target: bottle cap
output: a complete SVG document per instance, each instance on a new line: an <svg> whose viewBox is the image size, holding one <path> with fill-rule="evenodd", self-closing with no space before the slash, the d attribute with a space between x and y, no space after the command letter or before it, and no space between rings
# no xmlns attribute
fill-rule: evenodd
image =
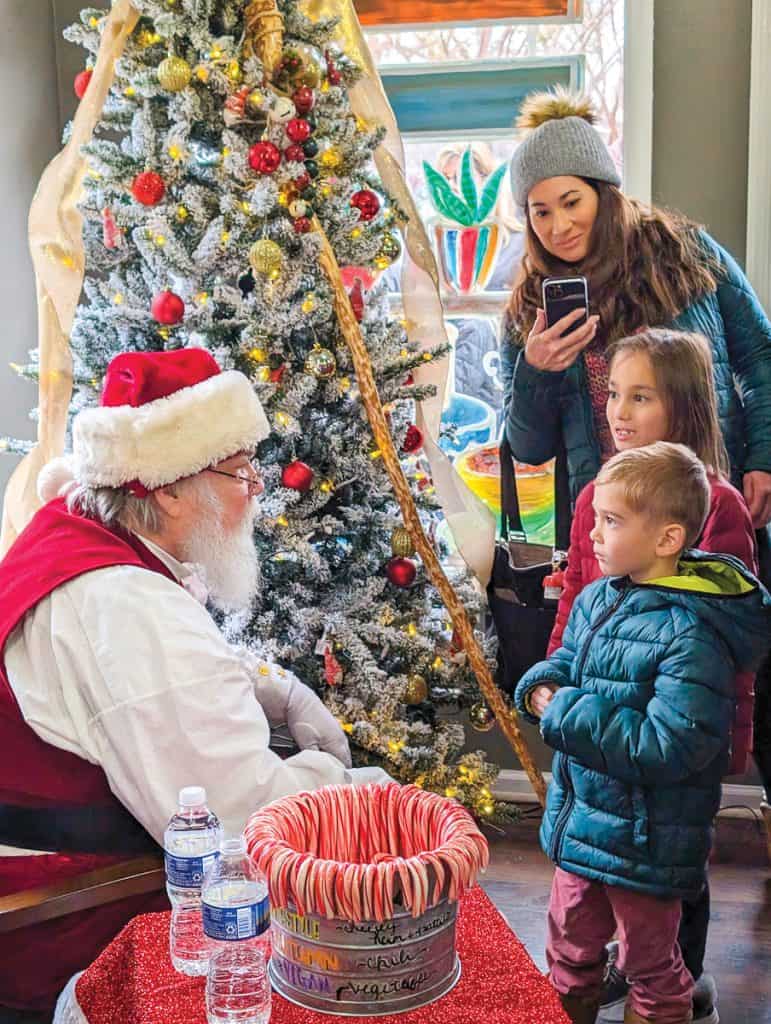
<svg viewBox="0 0 771 1024"><path fill-rule="evenodd" d="M179 792L179 805L182 807L194 807L206 804L206 791L204 787L198 786L189 786L182 788Z"/></svg>

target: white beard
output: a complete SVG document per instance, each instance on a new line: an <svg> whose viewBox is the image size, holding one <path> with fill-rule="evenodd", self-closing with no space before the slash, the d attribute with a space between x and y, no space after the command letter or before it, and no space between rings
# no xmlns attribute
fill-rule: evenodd
<svg viewBox="0 0 771 1024"><path fill-rule="evenodd" d="M194 563L201 567L211 603L225 613L243 611L251 605L259 589L260 578L258 558L254 543L253 527L259 508L256 497L251 500L244 520L236 529L227 534L221 525L222 517L221 505L216 496L208 488L200 494L201 515L184 544L182 552L184 561Z"/></svg>

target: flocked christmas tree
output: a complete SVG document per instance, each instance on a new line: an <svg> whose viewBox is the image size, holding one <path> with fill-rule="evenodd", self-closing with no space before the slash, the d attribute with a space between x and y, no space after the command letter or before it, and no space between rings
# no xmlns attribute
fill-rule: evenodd
<svg viewBox="0 0 771 1024"><path fill-rule="evenodd" d="M399 211L386 193L371 160L383 132L353 115L347 94L360 72L330 41L335 23L309 21L294 0L280 2L279 61L268 75L258 41L277 27L266 0L132 0L141 17L122 54L96 136L90 145L82 206L87 261L84 293L71 337L76 387L72 411L96 403L106 363L119 351L201 346L210 350L223 368L241 369L252 379L274 429L258 452L267 487L255 536L262 568L262 589L253 614L222 624L228 633L271 654L321 693L350 736L355 761L382 763L392 775L457 797L486 819L501 814L488 789L497 771L479 754L462 754L463 729L452 714L479 700L475 679L453 637L447 614L414 555L363 406L351 358L333 308L332 288L319 263L319 222L342 269L394 439L427 530L434 520L430 476L420 455L421 433L413 424L414 403L426 393L411 380L414 367L443 353L419 349L389 312L385 289L372 281L400 256ZM65 35L96 55L106 12L89 8ZM455 578L463 602L474 611L475 593L464 578ZM74 86L82 97L91 77L87 61ZM493 719L479 702L473 711L482 728ZM35 376L34 362L22 372Z"/></svg>

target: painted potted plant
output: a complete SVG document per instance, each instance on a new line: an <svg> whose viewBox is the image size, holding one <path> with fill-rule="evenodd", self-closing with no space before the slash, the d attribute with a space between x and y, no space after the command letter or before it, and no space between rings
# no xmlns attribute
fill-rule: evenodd
<svg viewBox="0 0 771 1024"><path fill-rule="evenodd" d="M429 222L432 238L444 285L459 294L468 294L484 290L491 277L506 234L505 228L491 215L496 205L506 165L502 164L488 178L479 194L472 168L472 152L469 146L462 155L460 166L459 195L446 178L424 160L423 167L431 200L439 216Z"/></svg>

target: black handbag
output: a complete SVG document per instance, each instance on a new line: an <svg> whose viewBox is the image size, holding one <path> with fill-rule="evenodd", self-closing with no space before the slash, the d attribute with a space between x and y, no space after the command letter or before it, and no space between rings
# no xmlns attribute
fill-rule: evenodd
<svg viewBox="0 0 771 1024"><path fill-rule="evenodd" d="M564 562L569 541L570 503L566 455L563 449L558 451L555 462L555 548L540 544L528 544L521 520L513 458L508 442L504 438L499 446L502 522L501 537L496 543L491 579L487 589L488 603L493 627L498 639L498 651L495 678L500 690L511 695L520 679L529 668L544 657L555 619L557 602L544 600L544 578Z"/></svg>

